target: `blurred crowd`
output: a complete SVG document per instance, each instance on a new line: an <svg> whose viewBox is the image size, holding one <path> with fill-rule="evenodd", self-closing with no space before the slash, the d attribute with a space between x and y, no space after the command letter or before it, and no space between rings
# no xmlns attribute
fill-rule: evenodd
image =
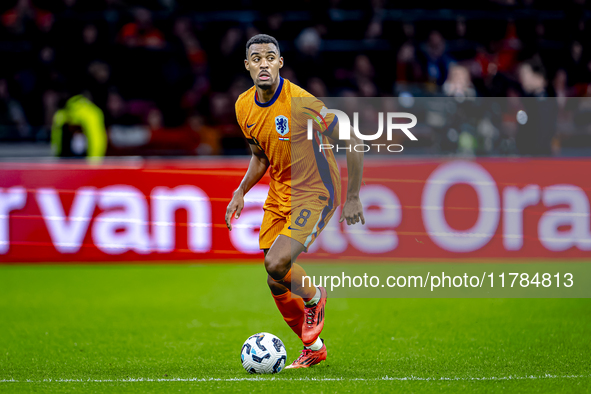
<svg viewBox="0 0 591 394"><path fill-rule="evenodd" d="M285 64L281 74L318 97L448 96L453 97L586 97L591 94L591 48L586 44L591 33L585 0L550 2L531 0L491 0L478 2L478 10L466 10L459 1L446 2L445 11L433 7L434 2L418 1L403 5L396 1L308 0L269 5L258 0L228 1L222 3L181 0L5 0L0 9L0 141L49 141L54 115L71 96L83 94L103 111L108 138L107 155L231 155L248 153L248 147L236 123L233 104L240 93L252 86L243 64L245 43L253 34L266 33L278 38ZM433 135L423 152L456 152L460 147ZM550 154L544 146L544 152L524 152L515 141L499 151L500 142L490 148L477 150L481 154L515 153ZM516 139L513 134L498 138Z"/></svg>

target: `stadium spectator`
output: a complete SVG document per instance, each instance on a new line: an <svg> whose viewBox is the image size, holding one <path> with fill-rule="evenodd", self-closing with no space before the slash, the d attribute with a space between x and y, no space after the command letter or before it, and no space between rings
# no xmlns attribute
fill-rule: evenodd
<svg viewBox="0 0 591 394"><path fill-rule="evenodd" d="M354 71L357 78L363 78L363 77L371 79L375 78L375 71L373 66L369 58L365 55L359 55L355 58Z"/></svg>
<svg viewBox="0 0 591 394"><path fill-rule="evenodd" d="M272 12L265 16L264 19L260 25L260 30L265 32L279 40L291 39L290 35L291 33L289 27L285 23L285 18L283 13L279 12Z"/></svg>
<svg viewBox="0 0 591 394"><path fill-rule="evenodd" d="M298 71L298 78L302 83L306 83L310 78L315 77L328 75L325 69L328 65L321 51L322 39L319 31L314 27L309 27L302 30L294 42L297 49L297 57L291 62L293 69Z"/></svg>
<svg viewBox="0 0 591 394"><path fill-rule="evenodd" d="M294 71L291 67L284 65L284 66L281 71L282 76L296 84L300 83L299 82L297 77Z"/></svg>
<svg viewBox="0 0 591 394"><path fill-rule="evenodd" d="M84 25L81 31L81 36L76 49L77 57L84 68L86 67L92 62L97 60L105 62L109 61L109 51L107 43L105 42L104 33L100 31L96 24L91 23Z"/></svg>
<svg viewBox="0 0 591 394"><path fill-rule="evenodd" d="M377 87L375 83L375 70L369 58L365 55L359 55L355 57L353 73L354 73L355 84L361 97L374 97L379 96Z"/></svg>
<svg viewBox="0 0 591 394"><path fill-rule="evenodd" d="M527 118L519 124L516 137L516 143L519 153L523 155L552 155L552 140L556 132L557 110L556 101L548 98L545 70L539 58L534 58L519 65L519 80L525 96L522 100L522 104Z"/></svg>
<svg viewBox="0 0 591 394"><path fill-rule="evenodd" d="M578 88L579 91L585 89L581 89L581 84L586 86L586 82L590 82L589 77L589 71L587 67L587 63L583 57L583 47L579 41L574 41L570 46L570 50L566 56L567 58L565 69L567 72L568 85Z"/></svg>
<svg viewBox="0 0 591 394"><path fill-rule="evenodd" d="M82 95L75 95L67 100L64 104L54 115L51 136L51 143L54 154L59 157L86 157L90 159L99 159L105 156L107 145L107 134L105 129L104 116L102 111L87 98Z"/></svg>
<svg viewBox="0 0 591 394"><path fill-rule="evenodd" d="M34 6L31 0L18 0L14 7L4 12L0 18L4 27L11 33L16 36L23 36L32 32L28 25L33 23L40 31L48 31L53 24L53 17L52 13L41 9Z"/></svg>
<svg viewBox="0 0 591 394"><path fill-rule="evenodd" d="M147 123L150 130L150 140L145 149L159 155L195 155L200 142L200 137L199 133L194 131L189 127L184 126L177 128L173 128L165 127L162 112L156 108L152 108L147 115Z"/></svg>
<svg viewBox="0 0 591 394"><path fill-rule="evenodd" d="M451 65L446 81L443 83L442 90L445 95L450 97L463 98L474 97L476 96L476 92L473 86L468 69L465 67L457 65Z"/></svg>
<svg viewBox="0 0 591 394"><path fill-rule="evenodd" d="M517 34L515 23L511 22L507 24L507 26L504 38L496 43L496 59L495 63L499 72L510 73L514 71L518 63L517 59L519 52L522 47L522 43Z"/></svg>
<svg viewBox="0 0 591 394"><path fill-rule="evenodd" d="M451 57L447 53L445 40L439 31L432 31L429 35L428 39L423 48L424 62L424 72L430 82L441 86L446 79L448 71L452 61Z"/></svg>
<svg viewBox="0 0 591 394"><path fill-rule="evenodd" d="M138 7L133 12L134 21L124 25L119 34L119 38L120 42L129 47L142 47L156 49L165 47L164 35L158 29L153 26L151 12L144 8Z"/></svg>
<svg viewBox="0 0 591 394"><path fill-rule="evenodd" d="M324 83L320 78L312 78L308 81L307 90L307 91L316 97L328 97L326 85Z"/></svg>
<svg viewBox="0 0 591 394"><path fill-rule="evenodd" d="M467 28L466 21L464 17L458 17L455 24L455 38L448 40L448 45L450 52L454 52L454 58L459 61L463 61L474 57L475 54L476 44L473 40L469 39L467 32Z"/></svg>
<svg viewBox="0 0 591 394"><path fill-rule="evenodd" d="M205 72L207 68L207 54L191 28L191 23L189 19L184 17L176 18L173 29L175 37L179 40L181 44L194 73L199 75Z"/></svg>
<svg viewBox="0 0 591 394"><path fill-rule="evenodd" d="M216 155L221 154L221 140L218 131L214 128L205 124L205 119L200 114L193 114L188 117L186 126L192 133L196 133L199 137L199 144L197 148L197 154L202 155Z"/></svg>
<svg viewBox="0 0 591 394"><path fill-rule="evenodd" d="M236 53L242 53L242 48L243 34L242 29L235 27L229 29L223 37L221 43L221 52L224 57L229 57Z"/></svg>
<svg viewBox="0 0 591 394"><path fill-rule="evenodd" d="M8 90L8 85L6 79L0 79L0 138L8 140L18 140L19 138L29 138L30 128L26 119L23 108L19 102L11 97Z"/></svg>
<svg viewBox="0 0 591 394"><path fill-rule="evenodd" d="M547 83L544 69L538 57L537 59L533 59L520 65L519 70L519 79L522 88L526 96L535 97L547 97Z"/></svg>
<svg viewBox="0 0 591 394"><path fill-rule="evenodd" d="M322 42L319 32L314 28L305 28L300 34L296 40L296 45L301 54L307 57L312 58L316 57L320 53L321 40Z"/></svg>
<svg viewBox="0 0 591 394"><path fill-rule="evenodd" d="M565 100L568 97L572 97L574 92L573 89L568 86L567 81L567 72L563 69L559 69L556 73L552 82L552 87L554 95L557 99L558 103L562 106L564 106Z"/></svg>
<svg viewBox="0 0 591 394"><path fill-rule="evenodd" d="M382 0L373 0L372 3L372 8L373 14L366 30L365 35L365 39L376 39L381 37L383 33L383 27L384 1Z"/></svg>
<svg viewBox="0 0 591 394"><path fill-rule="evenodd" d="M107 63L99 61L94 61L88 65L88 80L86 84L92 101L102 109L105 110L109 91L111 87L110 84L111 74L110 67Z"/></svg>
<svg viewBox="0 0 591 394"><path fill-rule="evenodd" d="M406 41L400 48L397 55L396 72L396 80L398 84L402 84L417 83L423 81L423 75L421 66L416 57L415 47L411 41Z"/></svg>

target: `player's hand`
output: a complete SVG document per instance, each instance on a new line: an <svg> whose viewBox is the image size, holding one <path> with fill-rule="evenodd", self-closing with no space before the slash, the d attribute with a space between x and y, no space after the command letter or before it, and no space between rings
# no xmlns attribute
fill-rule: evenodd
<svg viewBox="0 0 591 394"><path fill-rule="evenodd" d="M348 198L343 207L339 224L346 220L347 225L351 225L359 222L360 220L362 225L366 224L363 214L363 210L361 202L358 197L351 197L353 198Z"/></svg>
<svg viewBox="0 0 591 394"><path fill-rule="evenodd" d="M236 190L233 195L233 197L228 205L225 217L225 221L228 228L231 232L232 228L231 222L232 216L236 219L238 219L244 206L244 201L243 194L240 190Z"/></svg>

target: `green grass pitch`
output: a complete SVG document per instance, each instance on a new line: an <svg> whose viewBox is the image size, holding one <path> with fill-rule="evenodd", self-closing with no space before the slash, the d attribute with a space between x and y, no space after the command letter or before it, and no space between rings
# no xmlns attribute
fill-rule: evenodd
<svg viewBox="0 0 591 394"><path fill-rule="evenodd" d="M266 286L263 265L168 265L0 266L0 392L176 392L180 391L265 392L459 392L591 392L591 301L587 299L329 299L326 311L326 325L323 333L329 352L327 362L306 370L288 370L273 376L252 377L242 369L239 355L242 343L249 335L262 331L274 333L284 341L290 362L299 354L301 344L281 318Z"/></svg>

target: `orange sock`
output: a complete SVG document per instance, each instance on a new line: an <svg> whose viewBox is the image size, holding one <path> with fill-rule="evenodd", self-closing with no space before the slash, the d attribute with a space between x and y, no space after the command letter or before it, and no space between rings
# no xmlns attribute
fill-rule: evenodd
<svg viewBox="0 0 591 394"><path fill-rule="evenodd" d="M311 280L307 280L303 284L302 279L306 274L305 270L299 265L293 262L292 267L283 279L276 281L289 289L295 294L296 294L303 298L304 301L308 301L313 298L316 293L316 288L311 282Z"/></svg>
<svg viewBox="0 0 591 394"><path fill-rule="evenodd" d="M302 333L302 328L304 317L304 303L302 298L296 296L289 291L280 295L273 295L276 304L285 321L299 338L301 339Z"/></svg>

